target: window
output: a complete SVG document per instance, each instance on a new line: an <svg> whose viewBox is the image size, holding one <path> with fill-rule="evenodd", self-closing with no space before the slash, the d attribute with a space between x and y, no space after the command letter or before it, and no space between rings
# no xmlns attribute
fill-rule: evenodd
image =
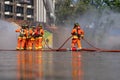
<svg viewBox="0 0 120 80"><path fill-rule="evenodd" d="M20 13L23 14L24 12L24 11L23 7L17 7L16 9L16 13Z"/></svg>
<svg viewBox="0 0 120 80"><path fill-rule="evenodd" d="M17 0L19 3L24 4L30 4L30 0Z"/></svg>
<svg viewBox="0 0 120 80"><path fill-rule="evenodd" d="M11 15L5 15L5 18L13 18L13 16Z"/></svg>
<svg viewBox="0 0 120 80"><path fill-rule="evenodd" d="M27 20L31 21L35 20L32 18L27 18Z"/></svg>
<svg viewBox="0 0 120 80"><path fill-rule="evenodd" d="M0 2L0 10L1 12L1 7L2 7Z"/></svg>
<svg viewBox="0 0 120 80"><path fill-rule="evenodd" d="M7 1L13 2L13 0L4 0Z"/></svg>
<svg viewBox="0 0 120 80"><path fill-rule="evenodd" d="M29 4L34 6L34 0L30 0L30 3Z"/></svg>
<svg viewBox="0 0 120 80"><path fill-rule="evenodd" d="M9 5L5 5L5 11L13 12L13 6Z"/></svg>
<svg viewBox="0 0 120 80"><path fill-rule="evenodd" d="M24 18L22 17L16 17L17 20L24 20Z"/></svg>
<svg viewBox="0 0 120 80"><path fill-rule="evenodd" d="M27 15L34 15L34 13L33 9L27 9Z"/></svg>

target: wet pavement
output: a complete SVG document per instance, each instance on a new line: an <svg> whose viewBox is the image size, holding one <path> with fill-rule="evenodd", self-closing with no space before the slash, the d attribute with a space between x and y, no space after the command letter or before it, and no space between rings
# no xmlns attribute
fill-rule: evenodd
<svg viewBox="0 0 120 80"><path fill-rule="evenodd" d="M0 51L0 80L120 80L120 53L108 53L90 52L74 52L68 51L64 52L60 52L36 51Z"/></svg>

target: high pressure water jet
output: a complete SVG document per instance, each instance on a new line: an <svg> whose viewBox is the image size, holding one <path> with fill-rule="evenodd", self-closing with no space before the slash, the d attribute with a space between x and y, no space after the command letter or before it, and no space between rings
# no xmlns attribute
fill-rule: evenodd
<svg viewBox="0 0 120 80"><path fill-rule="evenodd" d="M0 20L0 49L15 49L17 41L17 36L19 36L15 33L15 29L17 29L17 25L16 27L15 25L11 23L6 21Z"/></svg>

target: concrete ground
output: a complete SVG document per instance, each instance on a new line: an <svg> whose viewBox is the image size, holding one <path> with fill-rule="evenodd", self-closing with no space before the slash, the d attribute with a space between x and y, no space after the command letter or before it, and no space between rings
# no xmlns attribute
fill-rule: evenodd
<svg viewBox="0 0 120 80"><path fill-rule="evenodd" d="M0 51L0 80L120 80L120 53L110 53L84 52L73 52L69 51L65 52L60 52L36 51Z"/></svg>

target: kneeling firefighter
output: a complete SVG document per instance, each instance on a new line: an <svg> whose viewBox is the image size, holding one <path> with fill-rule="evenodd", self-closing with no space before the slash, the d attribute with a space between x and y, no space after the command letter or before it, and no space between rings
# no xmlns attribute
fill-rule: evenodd
<svg viewBox="0 0 120 80"><path fill-rule="evenodd" d="M17 45L16 49L19 50L24 50L26 39L27 32L26 27L27 26L23 25L21 27L16 30L15 31L20 33L18 37L17 44Z"/></svg>
<svg viewBox="0 0 120 80"><path fill-rule="evenodd" d="M35 49L37 50L41 50L42 48L42 43L43 39L44 31L42 27L42 25L40 25L36 27L35 34L34 33L35 39Z"/></svg>
<svg viewBox="0 0 120 80"><path fill-rule="evenodd" d="M29 32L28 39L29 37L28 46L28 50L32 50L34 47L35 40L34 36L35 32L35 26L31 26L29 30Z"/></svg>
<svg viewBox="0 0 120 80"><path fill-rule="evenodd" d="M78 23L75 23L71 33L72 35L72 41L71 45L72 49L76 47L77 44L78 48L78 49L82 49L81 40L82 37L83 39L84 35L84 31L83 31Z"/></svg>

